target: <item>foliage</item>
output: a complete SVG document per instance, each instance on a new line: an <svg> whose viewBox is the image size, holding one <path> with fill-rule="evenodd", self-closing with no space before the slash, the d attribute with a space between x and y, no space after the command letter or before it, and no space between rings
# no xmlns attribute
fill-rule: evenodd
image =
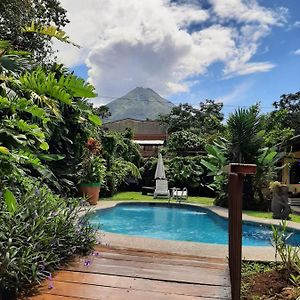
<svg viewBox="0 0 300 300"><path fill-rule="evenodd" d="M272 147L277 145L282 144L287 141L295 135L295 129L286 126L286 120L288 117L288 112L285 108L277 111L273 111L267 114L261 116L262 125L263 131L262 129L261 134L264 140L265 146Z"/></svg>
<svg viewBox="0 0 300 300"><path fill-rule="evenodd" d="M130 162L125 160L122 158L114 158L110 167L107 173L106 180L106 195L110 196L116 193L118 189L125 181L128 176L130 176L134 178L139 179L141 178L140 172L136 165Z"/></svg>
<svg viewBox="0 0 300 300"><path fill-rule="evenodd" d="M12 150L12 155L19 155L18 162L31 166L26 172L32 175L40 175L52 187L63 192L76 191L75 168L80 162L84 149L84 144L89 135L101 124L100 118L94 114L91 105L83 98L96 96L93 87L75 76L67 73L61 68L48 72L39 68L34 71L24 73L20 78L11 77L8 81L4 81L0 87L0 112L1 117L0 143L5 147Z"/></svg>
<svg viewBox="0 0 300 300"><path fill-rule="evenodd" d="M118 188L119 188L127 181L125 180L129 177L133 178L137 181L140 177L140 173L138 169L139 165L141 161L141 156L138 145L134 143L131 139L132 136L130 132L126 131L124 133L108 132L101 132L100 136L103 149L102 150L102 154L107 163L107 172L105 180L105 185L103 190L102 188L102 192L104 196L110 196L117 192Z"/></svg>
<svg viewBox="0 0 300 300"><path fill-rule="evenodd" d="M177 105L171 110L170 114L160 117L160 121L168 126L168 132L170 133L178 131L187 130L197 130L204 135L212 134L222 129L221 121L223 120L223 115L221 111L223 105L221 103L217 103L212 100L206 100L205 102L201 102L198 109L186 103Z"/></svg>
<svg viewBox="0 0 300 300"><path fill-rule="evenodd" d="M300 134L300 91L295 93L285 94L281 95L280 100L273 103L273 104L276 110L280 112L285 110L285 116L283 120L281 120L281 126L284 128L289 128L294 129L294 133L297 135Z"/></svg>
<svg viewBox="0 0 300 300"><path fill-rule="evenodd" d="M54 26L59 30L69 22L66 16L66 11L57 0L47 0L43 1L35 0L30 1L12 0L2 0L0 3L0 39L10 41L14 49L21 51L27 51L33 53L35 59L39 61L44 61L48 59L53 55L52 46L50 41L50 37L40 34L23 32L23 27L31 25L33 21L38 26Z"/></svg>
<svg viewBox="0 0 300 300"><path fill-rule="evenodd" d="M84 155L82 164L79 165L79 183L103 183L105 176L106 168L105 163L106 163L104 159L100 157L101 149L101 145L99 141L93 138L88 138L86 145L86 150Z"/></svg>
<svg viewBox="0 0 300 300"><path fill-rule="evenodd" d="M299 287L300 283L300 258L299 254L300 248L291 246L291 245L286 244L290 234L287 234L287 225L286 221L282 221L281 226L279 227L272 226L273 235L272 238L273 244L276 250L276 260L278 254L283 264L284 269L287 270L289 276L292 283Z"/></svg>
<svg viewBox="0 0 300 300"><path fill-rule="evenodd" d="M179 188L187 188L196 189L200 190L204 183L204 171L201 165L201 157L195 156L197 157L175 157L166 161L166 175L170 182L170 184Z"/></svg>
<svg viewBox="0 0 300 300"><path fill-rule="evenodd" d="M238 108L234 113L230 115L227 122L228 130L229 151L230 157L230 162L241 163L255 163L255 159L258 155L258 151L262 146L263 140L259 134L260 128L260 122L259 111L257 106L252 106L251 108L247 109Z"/></svg>
<svg viewBox="0 0 300 300"><path fill-rule="evenodd" d="M22 184L26 186L27 191L17 199L17 204L12 210L1 198L0 205L0 224L1 228L0 237L0 293L6 290L17 290L26 286L30 287L34 284L50 276L52 271L60 266L62 262L69 258L76 253L85 253L90 251L95 242L93 231L85 218L79 218L80 212L78 205L78 201L72 200L67 201L53 194L47 187L39 185L36 181L27 180Z"/></svg>
<svg viewBox="0 0 300 300"><path fill-rule="evenodd" d="M189 195L193 194L198 195L202 192L206 192L205 185L208 184L205 172L201 163L201 156L189 156L183 157L180 156L176 157L171 157L164 160L164 164L166 171L166 175L169 181L171 187L175 187L182 188L186 187L189 191ZM157 159L155 158L146 159L143 165L140 169L142 175L143 181L143 185L150 186L154 186L154 176L157 163Z"/></svg>
<svg viewBox="0 0 300 300"><path fill-rule="evenodd" d="M257 166L256 173L254 177L254 193L259 203L258 205L262 209L267 207L264 207L265 197L263 191L268 189L269 183L276 179L278 170L282 169L282 167L278 167L279 163L285 155L283 152L279 153L273 148L261 148L255 162Z"/></svg>
<svg viewBox="0 0 300 300"><path fill-rule="evenodd" d="M207 157L201 160L202 165L206 167L209 171L208 175L213 176L213 182L207 186L212 189L216 192L216 196L215 203L217 205L223 206L227 206L227 177L228 175L224 167L228 164L228 150L227 141L222 138L220 141L215 141L213 145L206 145Z"/></svg>
<svg viewBox="0 0 300 300"><path fill-rule="evenodd" d="M200 136L188 130L183 130L181 131L177 131L173 133L171 133L168 139L167 144L167 150L173 153L177 156L182 156L189 153L190 152L199 152L204 150L205 140Z"/></svg>

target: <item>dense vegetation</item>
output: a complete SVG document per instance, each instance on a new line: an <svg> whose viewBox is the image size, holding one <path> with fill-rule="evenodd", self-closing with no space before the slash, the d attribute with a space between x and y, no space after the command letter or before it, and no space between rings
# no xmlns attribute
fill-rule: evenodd
<svg viewBox="0 0 300 300"><path fill-rule="evenodd" d="M281 146L299 130L297 122L288 122L292 118L297 118L299 102L299 93L280 96L280 101L274 103L274 111L266 114L261 113L259 103L246 109L238 109L229 116L225 123L223 119L222 104L209 100L200 103L199 108L195 108L188 104L182 104L173 108L170 114L160 118L161 122L168 125L169 136L167 146L163 151L166 157L167 172L171 183L180 187L185 186L194 193L199 194L207 193L207 187L214 191L216 196L215 204L227 207L227 172L225 167L231 162L242 163L252 163L257 165L257 174L251 177L246 175L244 182L244 209L267 210L269 193L268 188L270 182L279 176L279 163L284 154ZM145 174L151 174L151 163L147 161Z"/></svg>
<svg viewBox="0 0 300 300"><path fill-rule="evenodd" d="M140 158L139 151L128 135L115 135L104 132L101 128L100 112L106 114L106 110L93 108L88 99L96 97L94 87L74 75L62 65L56 64L51 47L51 39L55 38L63 42L71 43L65 33L58 28L68 23L65 13L59 2L52 1L28 1L24 8L23 1L5 1L0 3L0 228L0 299L14 299L16 292L25 287L31 287L36 283L47 277L51 277L51 272L74 254L90 252L95 242L94 231L81 214L83 202L78 197L78 184L82 182L101 182L106 193L114 193L129 174L134 177L140 177L137 166Z"/></svg>

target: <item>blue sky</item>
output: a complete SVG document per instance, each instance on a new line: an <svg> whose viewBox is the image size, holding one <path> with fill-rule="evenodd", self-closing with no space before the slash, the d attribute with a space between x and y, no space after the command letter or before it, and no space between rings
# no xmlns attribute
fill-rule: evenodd
<svg viewBox="0 0 300 300"><path fill-rule="evenodd" d="M224 102L224 110L226 114L239 106L248 106L260 100L264 111L270 111L274 101L278 100L281 94L300 91L300 0L268 0L254 1L232 0L207 0L171 1L153 0L151 6L147 0L128 0L126 4L115 0L87 0L84 7L72 7L71 0L62 0L68 10L71 24L67 30L73 40L83 46L80 51L74 52L61 48L61 59L69 59L69 66L77 75L87 79L94 84L99 96L96 100L96 105L104 104L111 99L102 96L116 97L121 96L137 85L152 88L174 103L187 102L195 106L203 99L215 99ZM84 32L78 32L82 18L85 22ZM81 19L77 13L81 11Z"/></svg>

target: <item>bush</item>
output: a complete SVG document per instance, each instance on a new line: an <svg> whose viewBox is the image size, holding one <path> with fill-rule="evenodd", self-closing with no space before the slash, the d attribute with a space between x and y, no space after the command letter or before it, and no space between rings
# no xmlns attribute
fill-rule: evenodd
<svg viewBox="0 0 300 300"><path fill-rule="evenodd" d="M73 199L65 200L53 194L48 188L43 186L36 188L31 184L27 183L28 190L19 198L16 207L12 210L0 197L0 225L1 229L0 236L0 294L4 295L8 291L13 293L21 289L30 287L44 279L51 276L51 272L75 254L80 253L86 253L91 250L95 242L94 230L87 222L86 217L79 218L80 208L77 201Z"/></svg>

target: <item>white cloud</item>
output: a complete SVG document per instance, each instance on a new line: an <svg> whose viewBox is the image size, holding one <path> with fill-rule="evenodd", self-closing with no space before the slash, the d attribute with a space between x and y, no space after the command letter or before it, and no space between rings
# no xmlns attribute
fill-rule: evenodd
<svg viewBox="0 0 300 300"><path fill-rule="evenodd" d="M254 0L218 0L209 0L213 5L213 9L218 16L225 19L231 19L236 20L240 22L253 22L262 24L271 25L280 24L284 23L287 12L285 8L281 7L276 11L271 10L261 6Z"/></svg>
<svg viewBox="0 0 300 300"><path fill-rule="evenodd" d="M275 66L269 62L255 62L251 61L257 51L262 39L270 32L272 26L280 24L284 21L285 12L275 11L259 6L256 1L232 0L210 0L213 9L202 9L196 1L186 1L175 4L167 0L88 0L82 1L62 0L62 5L67 9L71 23L67 25L66 30L72 40L82 46L80 50L61 44L57 46L60 51L59 55L68 66L85 63L89 69L89 81L93 83L100 94L111 96L120 96L137 86L150 87L163 95L189 91L193 81L193 77L206 73L209 66L216 62L224 62L224 76L228 77L266 71ZM186 29L192 23L203 24L198 31L190 32ZM229 25L223 20L230 20L237 22L238 26ZM104 103L99 97L98 103Z"/></svg>
<svg viewBox="0 0 300 300"><path fill-rule="evenodd" d="M294 51L293 54L298 55L300 55L300 49L298 49Z"/></svg>
<svg viewBox="0 0 300 300"><path fill-rule="evenodd" d="M252 82L247 81L237 86L232 90L232 91L225 95L218 97L217 96L217 101L221 102L225 104L234 102L238 101L241 102L245 97L245 95L247 92L252 86L253 85Z"/></svg>

